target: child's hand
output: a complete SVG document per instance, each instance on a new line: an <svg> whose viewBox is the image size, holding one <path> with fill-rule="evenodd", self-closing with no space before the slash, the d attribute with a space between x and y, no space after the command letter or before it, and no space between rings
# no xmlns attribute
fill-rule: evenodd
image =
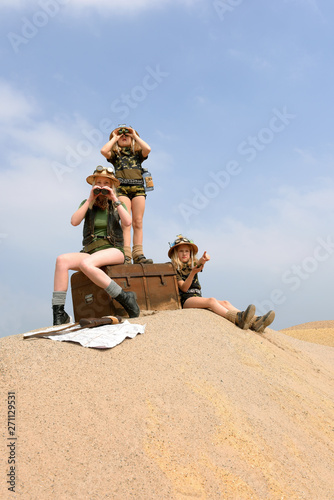
<svg viewBox="0 0 334 500"><path fill-rule="evenodd" d="M205 251L200 259L198 260L198 264L204 266L205 263L210 260L210 255Z"/></svg>
<svg viewBox="0 0 334 500"><path fill-rule="evenodd" d="M204 251L202 258L206 262L210 260L210 255L206 253L208 252Z"/></svg>
<svg viewBox="0 0 334 500"><path fill-rule="evenodd" d="M198 264L191 270L195 273L201 272L203 268L204 264L198 262Z"/></svg>
<svg viewBox="0 0 334 500"><path fill-rule="evenodd" d="M129 135L131 138L136 139L137 137L137 136L134 129L130 128L128 128L129 131L127 135Z"/></svg>
<svg viewBox="0 0 334 500"><path fill-rule="evenodd" d="M94 188L95 190L96 186L93 186L91 189L88 199L89 203L94 202L98 195L97 196L94 192Z"/></svg>

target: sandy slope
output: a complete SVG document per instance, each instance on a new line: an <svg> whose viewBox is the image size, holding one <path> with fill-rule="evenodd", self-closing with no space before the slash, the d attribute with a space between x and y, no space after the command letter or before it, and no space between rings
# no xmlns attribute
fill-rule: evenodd
<svg viewBox="0 0 334 500"><path fill-rule="evenodd" d="M334 462L333 347L306 342L269 329L263 336L242 330L206 310L163 311L131 322L147 324L145 333L110 350L101 351L45 339L23 340L21 335L0 339L0 347L2 410L1 414L2 454L0 481L0 498L32 499L146 499L333 499ZM17 470L16 495L7 491L6 479L8 454L7 449L6 400L8 391L15 391L17 406Z"/></svg>
<svg viewBox="0 0 334 500"><path fill-rule="evenodd" d="M291 327L280 331L290 336L306 341L334 347L334 320L330 320L328 321L322 321L310 322Z"/></svg>

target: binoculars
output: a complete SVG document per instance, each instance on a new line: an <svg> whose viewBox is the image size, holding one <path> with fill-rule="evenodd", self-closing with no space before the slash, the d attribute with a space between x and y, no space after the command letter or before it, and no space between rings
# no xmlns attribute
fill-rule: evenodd
<svg viewBox="0 0 334 500"><path fill-rule="evenodd" d="M110 191L104 188L95 188L93 191L95 195L101 194L104 195L108 195L109 192Z"/></svg>
<svg viewBox="0 0 334 500"><path fill-rule="evenodd" d="M126 134L130 132L129 131L127 128L121 128L119 129L118 130L118 135Z"/></svg>

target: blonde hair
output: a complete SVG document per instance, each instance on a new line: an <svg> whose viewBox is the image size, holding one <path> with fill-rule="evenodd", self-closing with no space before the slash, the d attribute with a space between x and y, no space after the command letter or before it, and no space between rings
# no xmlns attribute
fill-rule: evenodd
<svg viewBox="0 0 334 500"><path fill-rule="evenodd" d="M131 150L133 154L138 151L142 149L132 137L131 144ZM115 154L119 156L121 153L122 148L119 147L118 142L116 142L113 147L112 150Z"/></svg>
<svg viewBox="0 0 334 500"><path fill-rule="evenodd" d="M177 270L181 270L183 267L188 266L191 264L191 268L195 267L198 263L197 254L194 254L194 253L192 245L190 245L186 243L181 243L188 246L190 251L190 257L187 263L182 263L178 256L178 247L179 245L174 248L171 256L171 260L173 265Z"/></svg>

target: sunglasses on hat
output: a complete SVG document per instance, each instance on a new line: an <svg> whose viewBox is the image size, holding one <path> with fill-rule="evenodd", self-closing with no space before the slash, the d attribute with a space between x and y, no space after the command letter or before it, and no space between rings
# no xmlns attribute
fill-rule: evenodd
<svg viewBox="0 0 334 500"><path fill-rule="evenodd" d="M114 174L114 172L113 168L109 167L97 166L94 172L94 174L96 173L100 173L104 171L110 174Z"/></svg>
<svg viewBox="0 0 334 500"><path fill-rule="evenodd" d="M175 241L171 244L170 242L169 245L171 247L172 247L180 243L194 243L193 240L191 240L187 238L180 235L179 235Z"/></svg>

